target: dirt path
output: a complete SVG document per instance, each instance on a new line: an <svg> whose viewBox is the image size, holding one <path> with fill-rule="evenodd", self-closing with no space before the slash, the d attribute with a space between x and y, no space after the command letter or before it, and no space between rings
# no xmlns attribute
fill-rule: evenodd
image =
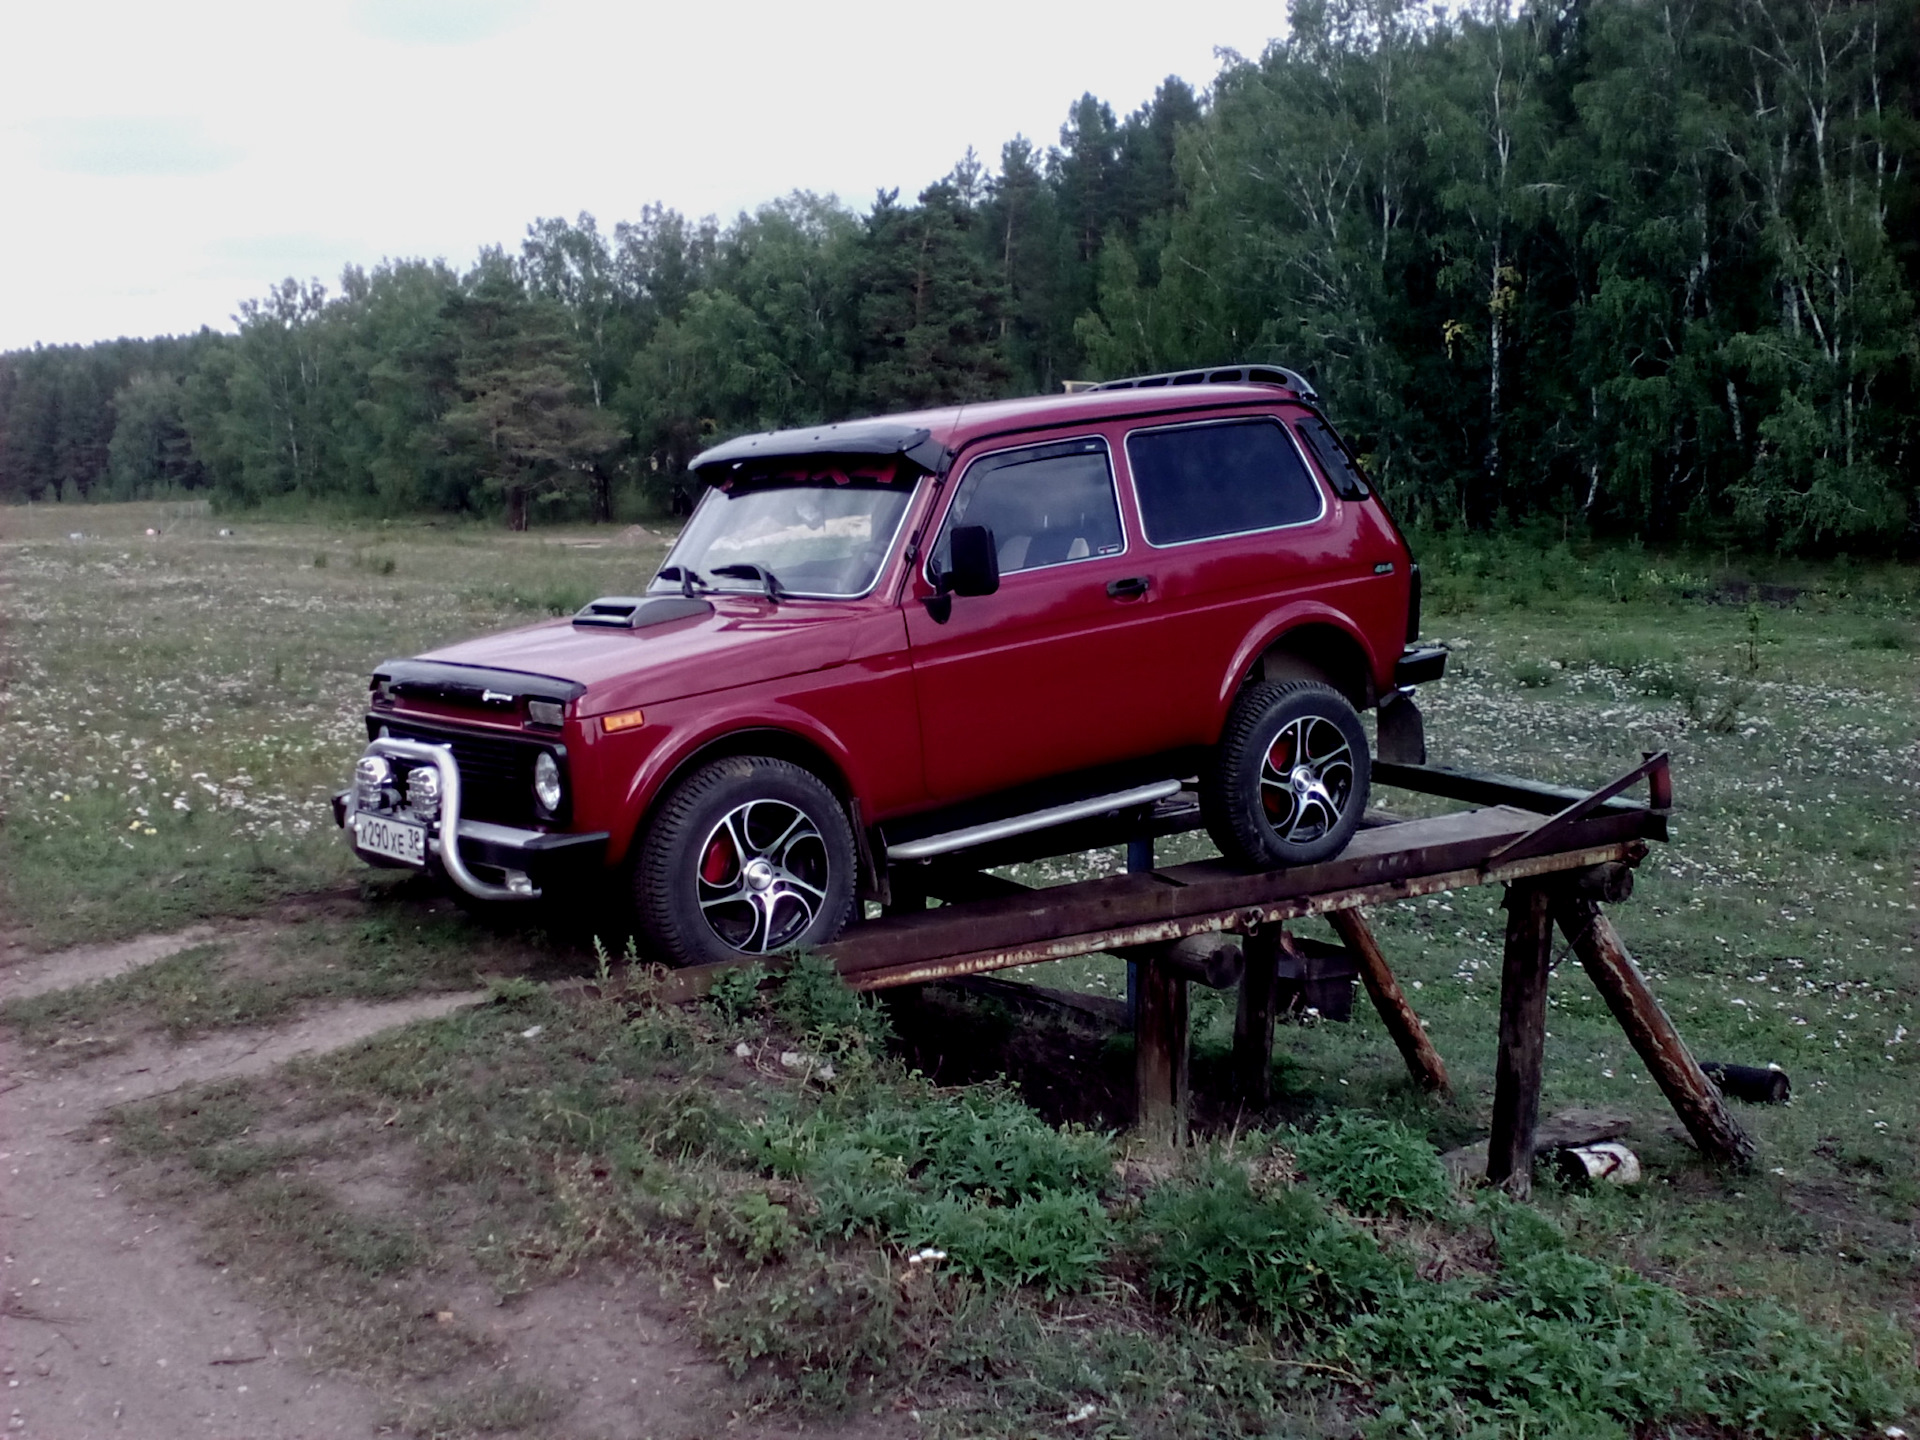
<svg viewBox="0 0 1920 1440"><path fill-rule="evenodd" d="M154 1036L85 1064L53 1068L0 1028L0 1378L5 1378L5 1440L83 1440L122 1435L152 1440L281 1440L396 1434L396 1398L347 1377L315 1372L298 1321L251 1299L252 1279L205 1264L191 1217L143 1203L121 1187L92 1123L105 1109L191 1085L264 1074L291 1059L335 1050L400 1025L441 1016L484 998L484 991L422 995L386 1003L342 1002L311 1008L292 1023L272 1028L220 1031L178 1046ZM721 1432L772 1440L793 1430L740 1422L728 1414L726 1377L656 1313L644 1275L599 1275L542 1288L503 1309L477 1277L465 1277L450 1300L474 1329L497 1344L515 1379L536 1384L566 1406L564 1417L538 1427L543 1440L678 1439ZM15 998L90 983L163 960L217 936L212 926L0 964L0 997ZM842 1437L891 1432L859 1423Z"/></svg>
<svg viewBox="0 0 1920 1440"><path fill-rule="evenodd" d="M0 961L0 1003L105 980L157 962L215 938L219 932L211 925L201 925L168 934L150 935L120 943L83 946L52 954L11 962Z"/></svg>
<svg viewBox="0 0 1920 1440"><path fill-rule="evenodd" d="M40 1076L15 1039L0 1035L0 1165L5 1165L3 1294L0 1299L9 1435L60 1440L123 1434L151 1437L317 1437L370 1433L380 1417L377 1398L349 1381L316 1376L307 1369L297 1329L245 1299L243 1283L198 1263L190 1234L175 1218L145 1211L121 1195L99 1146L86 1138L86 1125L105 1107L194 1083L261 1073L295 1056L338 1048L397 1025L443 1014L481 997L467 994L429 996L382 1005L340 1004L280 1030L221 1033L182 1047L152 1041L86 1066ZM184 949L148 946L149 961Z"/></svg>

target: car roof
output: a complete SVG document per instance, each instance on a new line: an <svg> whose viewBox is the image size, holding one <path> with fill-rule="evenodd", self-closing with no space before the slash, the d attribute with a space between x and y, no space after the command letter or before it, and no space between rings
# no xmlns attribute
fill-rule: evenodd
<svg viewBox="0 0 1920 1440"><path fill-rule="evenodd" d="M931 471L965 447L982 439L1037 429L1100 423L1120 418L1245 405L1305 403L1296 389L1273 383L1241 381L1101 389L978 402L742 436L696 455L690 468L713 481L743 462L806 455L904 455Z"/></svg>

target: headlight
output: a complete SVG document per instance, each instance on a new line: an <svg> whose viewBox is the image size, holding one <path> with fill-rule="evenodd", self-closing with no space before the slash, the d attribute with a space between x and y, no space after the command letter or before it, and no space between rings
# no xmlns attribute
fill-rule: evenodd
<svg viewBox="0 0 1920 1440"><path fill-rule="evenodd" d="M440 779L437 768L431 765L417 767L408 772L406 787L407 805L414 815L423 820L433 820L439 815L441 798Z"/></svg>
<svg viewBox="0 0 1920 1440"><path fill-rule="evenodd" d="M541 751L535 761L533 785L535 798L542 810L549 814L555 814L560 810L563 798L563 785L559 766L551 752Z"/></svg>

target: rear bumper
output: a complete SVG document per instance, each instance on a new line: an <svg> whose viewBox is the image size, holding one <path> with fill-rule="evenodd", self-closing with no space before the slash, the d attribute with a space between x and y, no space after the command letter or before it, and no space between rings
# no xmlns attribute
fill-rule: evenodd
<svg viewBox="0 0 1920 1440"><path fill-rule="evenodd" d="M1399 687L1431 682L1442 678L1449 652L1438 646L1407 649L1395 664L1395 686Z"/></svg>
<svg viewBox="0 0 1920 1440"><path fill-rule="evenodd" d="M356 823L360 800L356 787L332 795L333 816L358 856L368 863L389 868L425 869L447 879L478 898L493 900L532 900L565 878L597 873L603 865L609 834L602 832L556 834L461 818L459 775L449 750L412 741L375 739L366 752L432 766L440 771L442 802L439 816L428 824L424 866L389 859L360 848ZM389 799L377 797L369 814L387 814L416 823L419 817L398 814Z"/></svg>

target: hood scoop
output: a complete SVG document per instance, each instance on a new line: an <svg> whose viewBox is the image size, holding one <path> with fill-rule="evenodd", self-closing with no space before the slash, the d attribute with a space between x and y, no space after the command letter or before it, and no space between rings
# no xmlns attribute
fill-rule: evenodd
<svg viewBox="0 0 1920 1440"><path fill-rule="evenodd" d="M573 616L572 623L575 627L638 629L713 613L714 606L705 599L677 596L609 596L592 601Z"/></svg>

